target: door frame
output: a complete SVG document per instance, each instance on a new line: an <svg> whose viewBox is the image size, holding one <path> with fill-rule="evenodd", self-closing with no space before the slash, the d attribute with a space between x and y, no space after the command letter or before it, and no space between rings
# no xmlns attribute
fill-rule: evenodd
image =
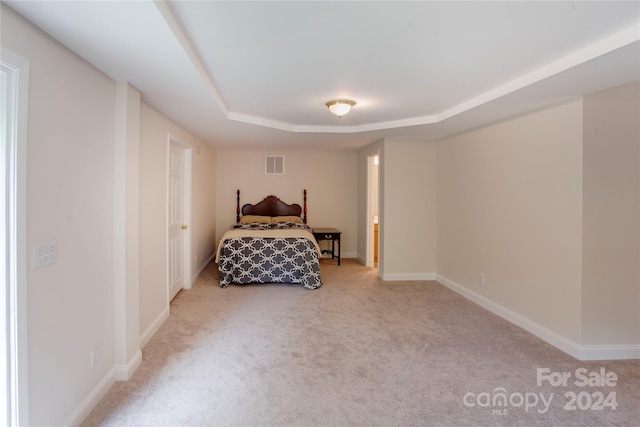
<svg viewBox="0 0 640 427"><path fill-rule="evenodd" d="M377 188L378 212L378 225L379 229L378 240L380 240L380 220L381 216L380 209L380 171L381 155L379 150L373 153L372 153L367 156L367 208L366 231L366 261L365 265L368 267L374 267L374 251L373 230L374 226L372 201L374 192ZM377 181L374 187L373 176L374 160L377 155L378 161L378 166ZM378 245L378 266L375 268L379 269L380 263L380 257L381 253L379 243Z"/></svg>
<svg viewBox="0 0 640 427"><path fill-rule="evenodd" d="M7 101L7 136L6 145L7 162L6 166L7 192L3 205L7 208L7 222L1 226L7 227L6 265L7 269L6 304L3 314L7 325L5 347L6 361L7 389L7 424L11 426L28 425L28 387L27 282L27 203L27 134L29 62L25 59L2 47L0 53L2 71L7 75L7 92L11 92Z"/></svg>
<svg viewBox="0 0 640 427"><path fill-rule="evenodd" d="M180 149L184 152L184 185L183 198L184 218L185 222L188 227L184 232L183 247L183 284L182 289L190 289L192 284L191 279L191 200L192 174L192 147L183 143L169 132L167 137L166 168L166 180L165 184L166 196L165 226L166 262L166 295L167 307L170 308L170 300L169 289L171 282L169 262L170 262L169 241L169 226L168 222L170 205L170 192L169 188L170 178L170 166L171 156L170 151L172 145Z"/></svg>

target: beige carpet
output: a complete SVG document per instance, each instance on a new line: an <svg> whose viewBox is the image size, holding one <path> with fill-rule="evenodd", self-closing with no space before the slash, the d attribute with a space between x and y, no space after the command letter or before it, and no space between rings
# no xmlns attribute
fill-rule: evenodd
<svg viewBox="0 0 640 427"><path fill-rule="evenodd" d="M193 289L181 292L171 304L171 316L143 350L143 362L129 382L117 383L83 423L87 426L482 426L494 425L525 426L638 426L640 419L640 361L580 362L461 297L436 282L381 282L374 271L347 259L339 267L329 259L321 262L322 287L312 291L296 285L254 285L219 287L215 265L210 265ZM576 386L575 370L580 368L600 372L601 367L619 377L615 386ZM537 385L537 368L548 368L552 378L561 371L573 374L566 386ZM577 398L574 411L567 409L572 392ZM610 398L597 410L600 395ZM506 406L499 399L501 392L507 396ZM613 409L612 391L618 406Z"/></svg>

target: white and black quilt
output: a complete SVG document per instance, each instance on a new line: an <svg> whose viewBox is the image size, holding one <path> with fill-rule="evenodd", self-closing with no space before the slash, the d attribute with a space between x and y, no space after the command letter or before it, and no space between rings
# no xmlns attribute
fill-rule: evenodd
<svg viewBox="0 0 640 427"><path fill-rule="evenodd" d="M232 230L224 235L219 247L217 259L220 273L220 286L225 287L232 283L238 284L261 283L289 283L300 284L309 289L315 289L321 286L318 250L312 231L306 224L290 222L280 222L278 223L260 223L238 224L231 227ZM247 230L246 234L236 230ZM294 230L289 232L285 230Z"/></svg>

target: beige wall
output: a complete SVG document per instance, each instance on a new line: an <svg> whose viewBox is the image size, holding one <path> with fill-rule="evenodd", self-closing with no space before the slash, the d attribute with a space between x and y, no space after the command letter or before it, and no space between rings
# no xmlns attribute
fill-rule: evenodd
<svg viewBox="0 0 640 427"><path fill-rule="evenodd" d="M437 270L438 274L531 320L577 344L581 335L582 169L582 101L575 101L446 139L438 142L437 173ZM479 278L481 273L485 275L485 283L481 286Z"/></svg>
<svg viewBox="0 0 640 427"><path fill-rule="evenodd" d="M2 45L30 62L27 158L27 252L31 253L34 244L57 239L58 263L33 271L29 256L27 271L29 424L34 425L63 425L70 415L113 368L113 211L114 115L115 83L47 36L2 4L1 11ZM93 369L89 364L91 348L100 348L100 360Z"/></svg>
<svg viewBox="0 0 640 427"><path fill-rule="evenodd" d="M384 194L383 221L382 225L384 238L383 252L381 256L383 265L383 278L387 280L418 279L433 278L436 271L436 144L431 142L402 141L384 140L384 159L381 166L384 172L384 180L382 190Z"/></svg>
<svg viewBox="0 0 640 427"><path fill-rule="evenodd" d="M193 149L192 166L192 196L191 219L192 237L191 256L191 262L192 281L196 278L197 273L204 268L207 261L212 260L215 255L216 243L216 219L215 215L217 199L216 194L216 151L210 145L199 143L200 153Z"/></svg>
<svg viewBox="0 0 640 427"><path fill-rule="evenodd" d="M216 167L216 155L214 149L200 141L194 136L143 102L141 106L140 163L140 261L140 286L139 290L140 310L140 331L143 335L159 321L160 316L168 309L166 276L167 272L167 171L168 135L181 144L190 147L192 152L192 162L191 221L189 225L191 230L191 258L188 263L193 276L213 254L214 250L216 191L215 179ZM199 263L194 262L197 254Z"/></svg>
<svg viewBox="0 0 640 427"><path fill-rule="evenodd" d="M216 169L217 170L216 187L217 200L216 215L217 242L236 220L236 190L241 189L241 205L248 203L256 203L272 193L285 202L303 204L303 190L308 189L308 224L313 227L334 227L342 231L342 256L354 258L356 250L357 198L357 153L352 150L319 150L289 149L283 150L235 149L218 149ZM285 155L285 175L268 175L264 174L264 155Z"/></svg>
<svg viewBox="0 0 640 427"><path fill-rule="evenodd" d="M587 96L582 99L443 140L438 143L438 238L437 269L438 275L483 298L550 331L543 333L583 358L634 355L640 340L640 150L640 83L635 82ZM481 273L485 275L485 285L478 280Z"/></svg>
<svg viewBox="0 0 640 427"><path fill-rule="evenodd" d="M584 155L583 248L582 343L586 345L640 344L640 242L639 238L640 220L639 152L640 138L640 83L636 82L587 96L584 100Z"/></svg>

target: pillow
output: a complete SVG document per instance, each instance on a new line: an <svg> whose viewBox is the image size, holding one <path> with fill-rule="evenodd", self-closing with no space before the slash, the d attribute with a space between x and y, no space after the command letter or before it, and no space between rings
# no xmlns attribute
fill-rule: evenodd
<svg viewBox="0 0 640 427"><path fill-rule="evenodd" d="M276 217L272 217L272 221L275 222L286 222L303 223L303 221L300 217L296 216L274 216Z"/></svg>
<svg viewBox="0 0 640 427"><path fill-rule="evenodd" d="M250 223L254 223L258 222L263 223L268 223L273 222L272 217L268 216L252 215L243 215L240 219L240 223L245 224Z"/></svg>

